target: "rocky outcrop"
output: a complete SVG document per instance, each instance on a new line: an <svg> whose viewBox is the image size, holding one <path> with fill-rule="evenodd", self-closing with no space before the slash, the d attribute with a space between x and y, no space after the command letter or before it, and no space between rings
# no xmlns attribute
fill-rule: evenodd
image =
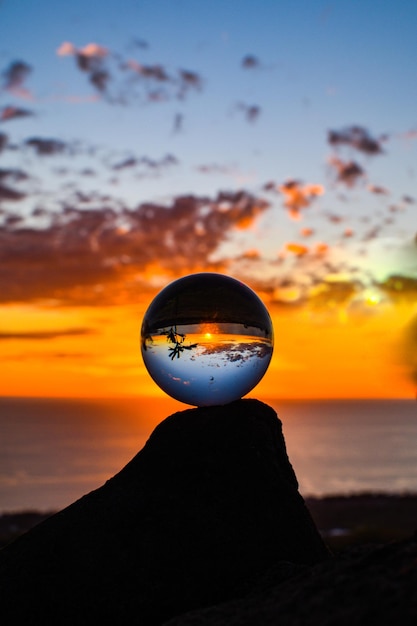
<svg viewBox="0 0 417 626"><path fill-rule="evenodd" d="M296 477L288 459L279 419L270 407L255 400L241 400L225 406L191 409L170 416L155 429L145 446L128 465L104 485L29 531L0 552L0 624L98 624L103 621L118 624L161 624L179 614L246 596L275 564L286 562L291 571L300 567L310 567L329 558L329 553L314 524L299 492Z"/></svg>
<svg viewBox="0 0 417 626"><path fill-rule="evenodd" d="M415 626L417 622L417 536L402 541L376 546L369 545L350 549L316 566L303 566L280 562L268 571L245 597L204 609L188 613L168 621L165 626L354 626L375 624L379 626Z"/></svg>

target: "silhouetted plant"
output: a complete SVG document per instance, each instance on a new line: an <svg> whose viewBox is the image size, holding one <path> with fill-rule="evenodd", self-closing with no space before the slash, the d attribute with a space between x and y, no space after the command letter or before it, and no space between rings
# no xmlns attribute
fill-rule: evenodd
<svg viewBox="0 0 417 626"><path fill-rule="evenodd" d="M180 358L181 353L185 350L189 350L194 349L198 345L197 343L188 345L184 345L186 334L178 333L175 325L163 333L167 335L167 341L173 345L169 347L169 356L173 361L175 357Z"/></svg>

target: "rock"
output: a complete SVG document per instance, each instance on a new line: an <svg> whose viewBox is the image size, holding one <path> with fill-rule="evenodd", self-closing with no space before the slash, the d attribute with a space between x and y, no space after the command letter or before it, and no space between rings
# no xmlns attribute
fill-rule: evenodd
<svg viewBox="0 0 417 626"><path fill-rule="evenodd" d="M164 626L301 626L345 626L375 624L379 626L415 626L417 619L417 536L380 546L370 545L350 549L314 566L296 566L278 562L246 597L185 614L168 621Z"/></svg>
<svg viewBox="0 0 417 626"><path fill-rule="evenodd" d="M229 405L185 410L169 417L156 428L142 450L115 476L104 485L48 519L0 551L0 624L94 624L105 623L156 625L182 613L244 596L276 562L290 562L289 569L316 564L328 558L329 554L299 493L296 477L288 459L279 419L270 407L255 400L240 400Z"/></svg>

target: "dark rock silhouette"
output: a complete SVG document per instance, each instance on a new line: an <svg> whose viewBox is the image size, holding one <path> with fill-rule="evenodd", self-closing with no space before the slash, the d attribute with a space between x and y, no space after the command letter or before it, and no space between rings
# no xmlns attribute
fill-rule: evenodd
<svg viewBox="0 0 417 626"><path fill-rule="evenodd" d="M353 548L315 566L297 566L282 562L271 568L245 597L211 607L187 613L166 622L164 626L352 626L376 624L380 626L415 626L417 622L417 535L408 539L379 546L371 545Z"/></svg>
<svg viewBox="0 0 417 626"><path fill-rule="evenodd" d="M0 551L0 624L97 624L103 621L119 625L136 623L143 625L159 624L188 611L241 597L248 593L274 564L279 563L286 571L313 565L329 558L329 553L318 532L299 492L296 477L288 459L279 419L270 407L255 400L241 400L228 405L186 410L168 417L154 431L144 447L125 468L104 485L40 524Z"/></svg>

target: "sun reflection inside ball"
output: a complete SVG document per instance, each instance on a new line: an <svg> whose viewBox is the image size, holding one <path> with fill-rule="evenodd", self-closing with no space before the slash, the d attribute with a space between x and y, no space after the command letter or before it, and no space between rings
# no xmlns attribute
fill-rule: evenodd
<svg viewBox="0 0 417 626"><path fill-rule="evenodd" d="M190 275L175 281L163 289L153 300L145 314L141 330L141 347L143 360L151 377L162 390L175 399L194 406L222 405L240 399L255 387L265 374L271 359L273 350L273 327L268 311L258 296L248 286L231 277L214 273L201 273Z"/></svg>

